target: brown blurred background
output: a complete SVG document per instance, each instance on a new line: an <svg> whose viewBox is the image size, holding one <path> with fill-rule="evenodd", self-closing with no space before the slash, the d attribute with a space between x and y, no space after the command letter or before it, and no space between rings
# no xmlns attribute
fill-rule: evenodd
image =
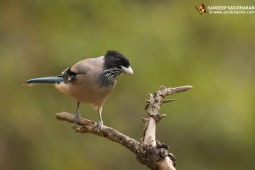
<svg viewBox="0 0 255 170"><path fill-rule="evenodd" d="M10 0L1 2L0 9L0 92L0 169L9 170L15 170L22 169L31 170L35 169L40 170L52 169L57 170L82 170L117 169L126 170L133 169L148 170L136 161L134 155L127 149L103 138L88 134L83 135L75 133L71 128L72 124L55 120L55 113L60 111L75 112L76 102L67 96L56 91L52 85L42 85L29 88L20 86L27 79L36 77L58 75L66 68L85 58L102 56L109 49L120 51L128 57L135 74L131 76L124 75L119 77L117 86L104 105L103 112L104 124L112 127L129 136L139 140L142 136L143 123L141 119L146 113L143 109L149 93L156 91L160 85L172 87L190 84L196 87L187 92L170 96L178 101L161 106L161 114L168 114L157 127L157 139L169 145L170 150L177 158L177 169L216 170L227 170L254 169L255 149L255 80L254 76L255 68L255 15L221 15L199 14L193 6L200 5L201 1L187 1L186 3L167 0L154 1L136 0L127 1L123 0L98 1L88 0L27 0L19 1ZM210 5L255 5L254 1L247 0L241 1L223 1L204 2L205 6ZM98 121L98 114L89 106L81 105L80 112L83 117Z"/></svg>

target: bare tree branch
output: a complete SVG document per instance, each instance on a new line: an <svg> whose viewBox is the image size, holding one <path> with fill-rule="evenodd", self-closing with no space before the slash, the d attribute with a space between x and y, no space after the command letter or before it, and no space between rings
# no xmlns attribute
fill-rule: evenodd
<svg viewBox="0 0 255 170"><path fill-rule="evenodd" d="M105 126L103 126L102 131L100 131L98 132L97 128L95 128L96 123L93 121L80 117L78 122L76 123L81 126L79 126L75 128L76 132L83 133L89 133L102 137L104 137L112 141L120 144L124 146L130 150L135 153L136 151L136 149L140 143L140 142L137 141L117 131L112 128ZM67 121L71 123L74 123L75 116L76 115L65 112L60 112L62 113L56 113L56 117L58 120Z"/></svg>
<svg viewBox="0 0 255 170"><path fill-rule="evenodd" d="M146 102L145 110L147 110L147 114L145 118L143 118L144 124L144 135L142 139L138 141L127 136L110 127L103 126L102 130L98 132L95 127L96 123L93 121L80 117L78 124L79 126L75 128L76 132L83 133L90 133L99 136L104 137L112 141L120 144L125 147L131 151L136 154L136 159L141 163L153 170L175 170L176 162L175 158L172 153L168 153L168 146L161 142L156 139L156 126L162 118L166 116L165 114L161 115L159 114L160 110L162 104L174 101L174 99L164 100L165 97L178 92L184 92L194 87L192 86L188 85L174 88L168 88L161 86L158 91L153 94L149 94L149 98ZM74 115L66 112L62 112L60 113L56 113L56 117L58 120L67 121L74 124Z"/></svg>
<svg viewBox="0 0 255 170"><path fill-rule="evenodd" d="M193 86L187 85L188 86L184 86L173 88L167 88L163 86L160 87L159 90L152 95L151 93L149 96L149 100L146 101L146 105L145 108L147 111L147 116L142 120L145 120L144 135L144 144L148 144L154 147L156 146L156 125L162 118L166 116L165 114L161 115L159 114L161 106L161 104L172 101L174 101L174 99L166 100L164 102L164 98L169 95L180 92L184 92L192 88L193 88ZM161 170L175 170L176 162L176 161L173 155L169 156L167 154L162 160L158 161L158 169ZM168 145L167 147L164 149L168 149Z"/></svg>

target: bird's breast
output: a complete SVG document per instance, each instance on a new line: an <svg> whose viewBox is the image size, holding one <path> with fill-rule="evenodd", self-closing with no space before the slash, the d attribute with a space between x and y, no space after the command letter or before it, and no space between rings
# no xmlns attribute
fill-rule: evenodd
<svg viewBox="0 0 255 170"><path fill-rule="evenodd" d="M77 80L76 80L72 82L67 82L67 94L74 98L78 102L90 104L94 106L102 106L104 102L107 97L115 87L115 83L111 85L105 86L101 86L99 80L94 77L87 78L87 77L83 79L82 76L86 76L84 75L78 75Z"/></svg>

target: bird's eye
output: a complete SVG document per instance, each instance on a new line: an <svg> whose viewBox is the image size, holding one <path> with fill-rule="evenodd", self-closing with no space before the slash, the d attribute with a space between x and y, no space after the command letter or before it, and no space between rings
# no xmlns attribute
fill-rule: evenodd
<svg viewBox="0 0 255 170"><path fill-rule="evenodd" d="M117 59L114 60L119 64L121 63L121 60L117 58Z"/></svg>

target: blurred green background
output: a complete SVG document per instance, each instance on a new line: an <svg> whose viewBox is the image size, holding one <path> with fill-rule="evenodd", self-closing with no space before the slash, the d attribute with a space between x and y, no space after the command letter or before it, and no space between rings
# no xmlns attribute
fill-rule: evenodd
<svg viewBox="0 0 255 170"><path fill-rule="evenodd" d="M143 109L149 93L156 91L160 85L172 87L190 84L196 87L191 91L170 96L178 101L161 106L161 114L168 114L157 127L157 139L169 145L169 150L177 157L177 169L216 170L227 170L254 169L255 149L255 95L254 91L255 81L254 75L255 69L255 15L221 15L199 14L193 6L200 5L201 1L188 1L184 2L167 0L132 0L128 1L122 0L97 1L89 0L27 0L19 1L10 0L0 2L0 68L1 82L0 87L1 93L0 104L0 169L10 170L25 169L83 170L116 169L126 170L133 169L147 170L148 168L138 163L133 153L121 146L105 139L89 134L77 134L71 128L72 124L55 120L55 113L62 111L75 112L76 102L64 94L57 92L52 85L40 85L32 87L19 86L27 79L36 77L58 75L65 69L80 60L91 57L97 57L105 54L106 50L113 49L121 52L128 57L135 74L131 76L125 75L119 77L116 88L108 98L103 109L103 119L105 125L112 127L129 136L138 140L142 137L143 123L141 119L146 113ZM204 1L205 5L255 5L254 1L249 0L239 1ZM80 112L83 117L98 121L98 114L89 106L81 105Z"/></svg>

